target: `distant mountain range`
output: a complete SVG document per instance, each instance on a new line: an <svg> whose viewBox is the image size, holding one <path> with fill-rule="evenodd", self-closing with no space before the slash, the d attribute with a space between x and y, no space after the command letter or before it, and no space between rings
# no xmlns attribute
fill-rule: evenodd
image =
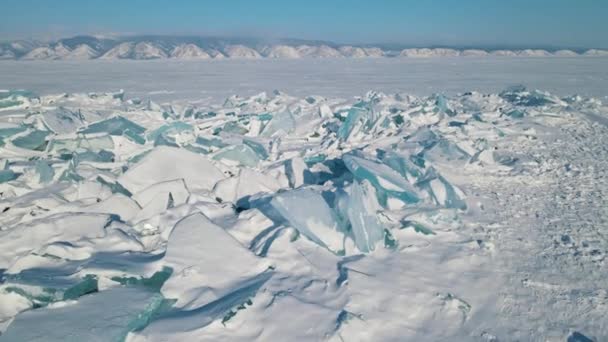
<svg viewBox="0 0 608 342"><path fill-rule="evenodd" d="M451 57L513 56L528 57L545 57L549 56L564 57L581 55L588 56L608 56L608 50L591 49L587 50L501 49L490 50L478 49L428 48L409 48L401 49L393 47L361 45L362 46L336 44L331 42L284 39L271 42L253 38L228 38L185 36L148 36L108 38L90 36L78 36L51 42L20 40L0 43L0 60L80 60L101 59L105 60L122 59L141 60L164 59L195 60L280 58L285 59L308 58L376 58L385 57L406 58Z"/></svg>

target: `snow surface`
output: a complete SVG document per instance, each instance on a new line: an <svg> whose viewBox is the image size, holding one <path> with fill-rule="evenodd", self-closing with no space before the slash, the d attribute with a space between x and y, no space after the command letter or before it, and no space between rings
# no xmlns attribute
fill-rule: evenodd
<svg viewBox="0 0 608 342"><path fill-rule="evenodd" d="M40 94L20 90L0 91L0 341L122 340L127 341L307 341L603 341L608 339L607 214L608 182L608 109L602 100L608 90L604 59L538 59L465 64L454 60L394 62L259 61L163 64L158 62L97 62L96 79L88 83L85 64L58 62L45 69L26 62L0 64L0 68L14 67L0 82L0 88L29 87ZM518 79L559 90L554 93L517 86L497 89ZM296 81L298 73L303 82L290 85L297 95L276 91L247 93ZM145 73L156 70L154 87L171 102L152 97ZM127 92L85 92L102 86L127 88ZM355 92L382 84L393 92ZM71 82L77 83L80 92L56 93ZM114 76L122 71L134 79L131 84ZM197 89L194 93L174 86L182 83ZM144 45L136 53L158 54ZM417 93L394 93L417 85ZM447 95L430 93L443 86ZM593 94L597 97L571 95L576 92ZM246 96L220 94L243 91Z"/></svg>
<svg viewBox="0 0 608 342"><path fill-rule="evenodd" d="M576 94L601 98L608 96L608 58L601 57L591 58L576 57L554 58L537 57L533 58L446 58L424 59L417 58L367 59L319 59L212 60L207 62L167 60L145 61L109 61L95 60L84 62L55 61L51 62L1 61L0 66L0 89L29 89L40 94L53 94L59 90L69 92L89 92L125 89L129 91L130 96L161 101L180 100L220 102L232 94L248 96L264 91L271 92L276 89L301 97L312 95L331 97L349 98L363 94L369 90L388 92L401 92L420 96L438 93L452 95L469 91L474 91L494 93L514 84L524 84L533 89L543 89L562 96Z"/></svg>

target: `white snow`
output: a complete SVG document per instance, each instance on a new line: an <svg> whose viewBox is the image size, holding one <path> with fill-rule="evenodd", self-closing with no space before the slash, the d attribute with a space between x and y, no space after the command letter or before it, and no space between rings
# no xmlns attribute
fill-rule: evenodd
<svg viewBox="0 0 608 342"><path fill-rule="evenodd" d="M114 61L0 62L1 88L32 88L38 95L13 89L0 92L0 341L124 340L129 341L287 341L291 340L366 341L454 341L565 340L580 333L595 341L607 340L606 222L608 109L604 103L608 80L606 58L550 58L538 50L524 53L532 58L491 58L473 50L467 58L313 59L338 53L364 57L374 50L305 47L298 51L311 59L200 62L160 61L140 63ZM156 44L144 43L113 52L111 58L164 58L168 54ZM174 50L176 56L204 58L206 52L186 44ZM453 50L409 50L412 56L452 56ZM126 92L94 92L98 87L126 88ZM236 46L232 55L251 56L251 52ZM538 85L559 90L554 93L536 89ZM149 100L150 93L169 97L164 99ZM285 85L288 91L262 91ZM532 87L512 86L516 82L532 83Z"/></svg>
<svg viewBox="0 0 608 342"><path fill-rule="evenodd" d="M228 58L239 59L254 59L261 58L261 55L255 50L246 46L236 44L238 45L230 45L224 48L224 53Z"/></svg>
<svg viewBox="0 0 608 342"><path fill-rule="evenodd" d="M212 57L206 52L197 46L193 44L182 44L175 47L172 51L170 57L178 59L188 59L186 60L195 59L209 59Z"/></svg>

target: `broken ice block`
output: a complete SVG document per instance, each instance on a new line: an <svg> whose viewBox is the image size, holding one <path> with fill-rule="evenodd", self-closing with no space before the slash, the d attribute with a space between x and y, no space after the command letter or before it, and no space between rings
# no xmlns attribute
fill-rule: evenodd
<svg viewBox="0 0 608 342"><path fill-rule="evenodd" d="M22 132L26 130L26 127L9 124L0 123L0 138L4 138L9 137L18 133Z"/></svg>
<svg viewBox="0 0 608 342"><path fill-rule="evenodd" d="M181 121L177 121L172 123L164 125L153 131L148 134L148 140L154 141L160 136L170 136L184 132L189 132L193 131L193 127L189 124Z"/></svg>
<svg viewBox="0 0 608 342"><path fill-rule="evenodd" d="M114 116L114 117L101 121L90 124L87 128L80 130L80 133L88 134L97 133L107 133L111 135L118 136L123 135L136 142L142 144L145 140L142 135L147 130L143 127L127 119L120 116Z"/></svg>
<svg viewBox="0 0 608 342"><path fill-rule="evenodd" d="M222 228L216 225L201 213L195 213L178 221L170 234L164 261L165 265L171 268L175 271L163 286L161 291L166 298L176 299L175 307L187 309L194 309L208 304L241 287L251 279L267 270L269 264L256 256L241 244Z"/></svg>
<svg viewBox="0 0 608 342"><path fill-rule="evenodd" d="M225 179L218 182L215 187L214 190L215 195L223 201L237 203L240 199L259 193L273 193L279 190L280 188L279 182L274 178L251 169L247 168L240 168L238 176Z"/></svg>
<svg viewBox="0 0 608 342"><path fill-rule="evenodd" d="M219 170L204 156L182 149L162 146L156 148L146 155L136 164L129 169L123 175L119 177L118 182L132 193L136 193L156 183L183 178L188 189L193 190L211 190L218 181L224 178L223 173Z"/></svg>
<svg viewBox="0 0 608 342"><path fill-rule="evenodd" d="M360 119L363 114L363 110L358 108L351 108L348 112L346 118L344 122L340 127L338 131L338 137L344 140L346 140L353 130L355 125Z"/></svg>
<svg viewBox="0 0 608 342"><path fill-rule="evenodd" d="M161 306L163 299L158 293L135 287L116 288L82 297L76 302L69 305L56 305L36 310L32 310L19 314L10 325L5 333L0 336L0 341L28 341L32 342L75 341L123 341L130 331L144 328L152 316Z"/></svg>
<svg viewBox="0 0 608 342"><path fill-rule="evenodd" d="M402 176L407 179L418 180L422 175L423 170L418 166L404 156L391 152L389 152L381 158L382 162L391 168L396 171Z"/></svg>
<svg viewBox="0 0 608 342"><path fill-rule="evenodd" d="M436 108L439 113L441 113L445 114L449 116L455 116L456 114L449 106L447 99L442 95L436 95L435 98L435 102Z"/></svg>
<svg viewBox="0 0 608 342"><path fill-rule="evenodd" d="M54 176L54 170L46 161L42 160L38 160L36 163L35 170L39 175L39 182L42 183L47 183L51 182Z"/></svg>
<svg viewBox="0 0 608 342"><path fill-rule="evenodd" d="M351 224L351 230L356 246L361 252L366 253L374 250L376 243L384 239L384 228L379 221L377 213L380 209L380 205L378 204L374 189L368 180L364 180L360 183L355 181L352 186L347 209L348 217Z"/></svg>
<svg viewBox="0 0 608 342"><path fill-rule="evenodd" d="M287 111L284 111L273 115L273 117L264 128L261 135L265 137L269 137L282 130L285 133L289 133L295 129L296 123L294 118L291 113Z"/></svg>
<svg viewBox="0 0 608 342"><path fill-rule="evenodd" d="M303 159L298 157L286 161L285 168L286 175L289 181L290 187L295 188L302 186L305 182L305 176L308 171L307 166Z"/></svg>
<svg viewBox="0 0 608 342"><path fill-rule="evenodd" d="M71 111L65 108L60 108L45 112L44 111L43 117L44 121L48 127L56 133L61 134L70 133L75 131L85 124L84 118L80 112Z"/></svg>
<svg viewBox="0 0 608 342"><path fill-rule="evenodd" d="M110 150L114 149L114 144L112 138L108 135L103 136L89 137L80 137L73 139L54 139L50 144L49 151L54 153L67 152L73 152L77 150L88 150L93 152L97 152L101 150Z"/></svg>
<svg viewBox="0 0 608 342"><path fill-rule="evenodd" d="M413 186L405 180L402 176L386 165L358 157L351 154L345 154L343 160L345 165L358 181L368 180L376 189L378 193L378 197L382 205L386 205L387 200L386 196L396 197L405 203L415 203L420 200Z"/></svg>
<svg viewBox="0 0 608 342"><path fill-rule="evenodd" d="M225 159L233 161L245 166L254 167L259 163L260 159L254 150L250 147L246 145L243 144L239 145L235 145L227 147L216 154L213 157L214 160L221 160Z"/></svg>
<svg viewBox="0 0 608 342"><path fill-rule="evenodd" d="M525 116L525 112L521 110L515 109L510 111L506 114L510 117L519 119L524 117Z"/></svg>
<svg viewBox="0 0 608 342"><path fill-rule="evenodd" d="M433 200L436 204L448 208L454 208L463 210L467 208L466 202L464 200L464 195L461 190L450 184L445 178L438 174L434 168L430 168L420 181L416 185L426 189Z"/></svg>
<svg viewBox="0 0 608 342"><path fill-rule="evenodd" d="M339 253L343 251L344 247L344 239L343 230L339 224L335 214L325 201L321 195L314 191L309 189L298 189L281 193L274 197L271 202L272 206L296 229L310 240L326 248L335 253Z"/></svg>
<svg viewBox="0 0 608 342"><path fill-rule="evenodd" d="M268 158L268 154L265 147L260 143L252 140L250 139L243 139L243 144L246 145L252 149L258 155L260 159L264 160Z"/></svg>
<svg viewBox="0 0 608 342"><path fill-rule="evenodd" d="M15 146L26 149L34 150L39 151L45 151L47 144L46 137L51 133L47 131L35 130L28 133L27 135L15 138L12 142Z"/></svg>
<svg viewBox="0 0 608 342"><path fill-rule="evenodd" d="M5 170L0 170L0 183L2 183L9 182L9 181L17 179L21 174L20 173L16 173L9 169Z"/></svg>

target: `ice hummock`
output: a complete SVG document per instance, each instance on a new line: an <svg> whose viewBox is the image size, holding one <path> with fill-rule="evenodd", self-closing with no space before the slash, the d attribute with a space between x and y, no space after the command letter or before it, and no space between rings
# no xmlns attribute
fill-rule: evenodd
<svg viewBox="0 0 608 342"><path fill-rule="evenodd" d="M274 197L271 202L273 207L295 228L302 234L315 243L326 248L335 253L341 253L344 248L344 229L340 224L335 214L320 194L312 190L306 189L298 189L281 193Z"/></svg>
<svg viewBox="0 0 608 342"><path fill-rule="evenodd" d="M489 284L469 282L465 275L483 273L493 249L493 222L475 222L484 212L485 199L469 183L497 182L535 171L541 179L544 172L561 168L554 160L541 164L540 158L520 149L550 136L565 122L572 124L581 113L601 124L605 109L599 101L577 97L561 99L547 93L514 88L500 94L469 93L451 97L440 95L425 97L371 92L355 99L299 98L278 92L247 97L233 96L222 104L192 103L159 104L126 98L121 94L66 94L37 97L18 92L7 95L0 121L0 286L0 339L83 337L115 337L137 340L206 339L273 339L300 328L294 336L325 338L411 339L444 329L417 329L441 324L448 331L467 323L483 300L475 294ZM298 315L315 316L311 327L297 320ZM568 165L564 172L575 175L578 165ZM415 330L409 330L398 317L405 317ZM79 316L101 319L80 322ZM304 311L294 314L293 306Z"/></svg>

